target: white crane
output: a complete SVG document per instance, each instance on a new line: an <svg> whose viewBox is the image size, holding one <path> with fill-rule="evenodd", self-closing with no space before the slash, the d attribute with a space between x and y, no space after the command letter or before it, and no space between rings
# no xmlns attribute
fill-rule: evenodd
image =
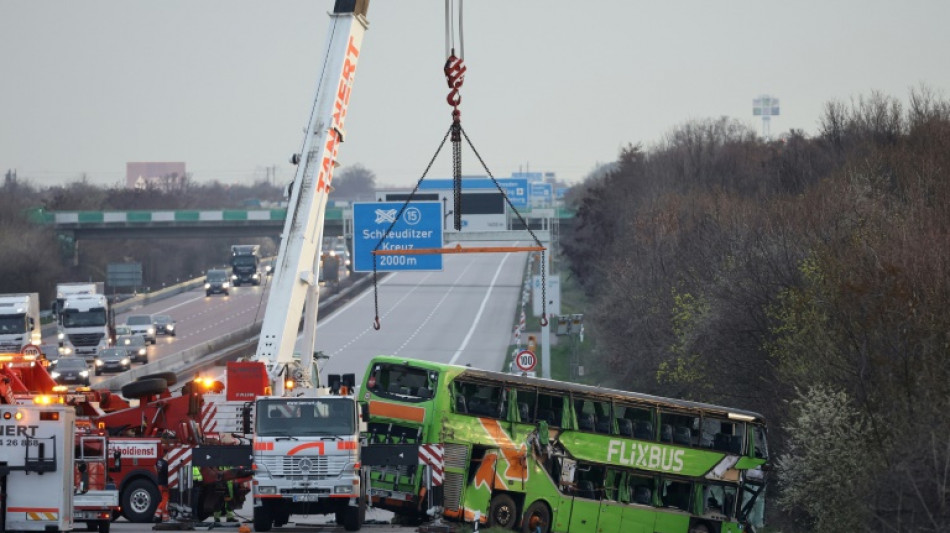
<svg viewBox="0 0 950 533"><path fill-rule="evenodd" d="M323 67L320 72L309 122L301 151L292 158L297 168L291 191L287 213L258 344L254 359L265 364L274 387L273 395L284 395L284 380L291 379L302 387L316 387L318 378L313 359L319 295L318 272L321 253L326 205L340 146L344 139L344 125L364 33L368 26L366 16L369 0L336 0L331 19ZM304 315L303 337L299 360L295 359L294 352L301 315Z"/></svg>

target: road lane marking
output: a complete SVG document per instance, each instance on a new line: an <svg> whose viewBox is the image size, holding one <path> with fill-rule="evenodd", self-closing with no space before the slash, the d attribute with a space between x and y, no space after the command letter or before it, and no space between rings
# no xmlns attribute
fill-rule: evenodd
<svg viewBox="0 0 950 533"><path fill-rule="evenodd" d="M509 252L505 254L496 271L482 301L478 311L467 334L462 343L449 362L449 364L455 364L458 359L470 340L480 320L480 318L485 309L488 300L505 263L512 252Z"/></svg>

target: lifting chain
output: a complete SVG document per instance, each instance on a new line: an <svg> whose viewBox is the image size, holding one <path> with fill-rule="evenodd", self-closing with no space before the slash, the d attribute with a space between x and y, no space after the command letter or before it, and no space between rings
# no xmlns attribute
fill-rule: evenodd
<svg viewBox="0 0 950 533"><path fill-rule="evenodd" d="M461 153L461 134L460 111L458 107L461 102L461 95L459 91L463 84L466 67L463 60L455 55L455 50L453 49L445 64L444 71L450 91L446 99L447 103L453 108L452 115L453 120L451 131L451 137L453 156L453 221L455 230L460 232L462 225L461 188L462 184Z"/></svg>
<svg viewBox="0 0 950 533"><path fill-rule="evenodd" d="M445 143L450 137L453 148L453 185L454 227L457 232L462 230L462 221L461 188L462 184L461 147L463 137L478 159L486 173L499 191L510 209L517 217L539 248L544 248L524 218L511 202L504 190L494 177L462 127L460 117L461 90L467 68L464 62L464 41L462 37L462 0L458 0L458 28L460 53L456 55L454 26L453 21L454 0L446 0L446 52L448 56L443 68L447 83L450 90L445 100L452 108L452 124L416 185L376 246L374 252L378 251L419 189ZM539 324L545 328L548 324L546 309L546 248L541 253L540 271L542 286L542 313ZM373 276L375 317L373 326L376 331L380 329L378 290L377 254L373 253Z"/></svg>

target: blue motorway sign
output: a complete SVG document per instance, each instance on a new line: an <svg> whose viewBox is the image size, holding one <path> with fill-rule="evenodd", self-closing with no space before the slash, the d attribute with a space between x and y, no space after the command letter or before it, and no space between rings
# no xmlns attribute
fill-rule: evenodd
<svg viewBox="0 0 950 533"><path fill-rule="evenodd" d="M386 231L396 218L404 202L367 202L353 204L353 229L354 271L363 272L373 272L373 250L382 241L379 250L435 248L441 248L443 244L443 223L442 206L440 202L413 202L407 207L385 240L382 239ZM377 270L381 272L443 270L443 254L430 255L377 255L376 260Z"/></svg>
<svg viewBox="0 0 950 533"><path fill-rule="evenodd" d="M549 183L534 182L529 185L531 201L532 205L550 205L553 195L553 185Z"/></svg>
<svg viewBox="0 0 950 533"><path fill-rule="evenodd" d="M528 204L528 180L524 178L496 178L497 183L504 191L512 205L516 208L526 208ZM462 178L462 191L471 190L498 190L490 178ZM445 191L453 191L453 179L427 179L422 181L419 187L420 191L430 191L434 190Z"/></svg>
<svg viewBox="0 0 950 533"><path fill-rule="evenodd" d="M566 187L560 187L555 190L556 198L556 200L564 200L565 198L566 193L569 189Z"/></svg>

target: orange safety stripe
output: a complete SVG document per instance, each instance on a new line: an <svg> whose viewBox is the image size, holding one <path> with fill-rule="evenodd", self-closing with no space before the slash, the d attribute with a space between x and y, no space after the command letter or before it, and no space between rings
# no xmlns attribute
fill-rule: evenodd
<svg viewBox="0 0 950 533"><path fill-rule="evenodd" d="M409 406L379 401L371 401L369 405L369 410L371 415L379 416L389 418L401 419L421 423L425 420L425 408Z"/></svg>
<svg viewBox="0 0 950 533"><path fill-rule="evenodd" d="M59 509L55 507L50 508L38 507L8 507L8 512L41 512L58 513Z"/></svg>
<svg viewBox="0 0 950 533"><path fill-rule="evenodd" d="M547 248L539 246L522 246L500 247L468 247L464 248L459 245L453 248L429 248L397 249L377 250L370 252L374 255L429 255L450 254L473 253L496 253L519 252L543 252Z"/></svg>
<svg viewBox="0 0 950 533"><path fill-rule="evenodd" d="M291 456L296 454L304 450L312 448L319 448L319 455L324 455L325 453L324 442L313 442L299 445L295 447L288 451L286 455Z"/></svg>

